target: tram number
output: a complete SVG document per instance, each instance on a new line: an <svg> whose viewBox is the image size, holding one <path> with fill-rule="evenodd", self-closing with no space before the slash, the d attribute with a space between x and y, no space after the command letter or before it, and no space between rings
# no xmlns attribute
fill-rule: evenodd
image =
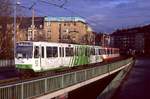
<svg viewBox="0 0 150 99"><path fill-rule="evenodd" d="M35 66L38 66L38 60L35 60Z"/></svg>

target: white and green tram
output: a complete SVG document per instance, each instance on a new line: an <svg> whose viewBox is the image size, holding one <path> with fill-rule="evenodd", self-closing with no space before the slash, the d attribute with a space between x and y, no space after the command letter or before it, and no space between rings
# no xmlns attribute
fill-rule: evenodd
<svg viewBox="0 0 150 99"><path fill-rule="evenodd" d="M16 53L15 64L17 69L27 70L28 69L32 70L35 72L40 72L63 67L70 67L83 65L96 63L101 62L105 59L107 58L118 57L119 55L119 49L115 48L105 48L100 46L82 45L72 44L60 43L42 42L37 42L25 41L21 41L23 42L18 42L16 45Z"/></svg>

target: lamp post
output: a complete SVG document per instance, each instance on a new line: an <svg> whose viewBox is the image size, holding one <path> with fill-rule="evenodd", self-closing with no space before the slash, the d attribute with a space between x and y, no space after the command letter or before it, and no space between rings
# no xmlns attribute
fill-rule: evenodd
<svg viewBox="0 0 150 99"><path fill-rule="evenodd" d="M16 50L16 19L17 13L16 8L17 10L17 5L21 4L20 3L19 1L15 0L14 9L14 20L13 25L14 23L14 39L13 37L14 41L13 44L14 42L14 58L15 60Z"/></svg>
<svg viewBox="0 0 150 99"><path fill-rule="evenodd" d="M17 6L16 8L17 4L17 0L15 0L14 9L14 58L15 60L16 48L16 10Z"/></svg>

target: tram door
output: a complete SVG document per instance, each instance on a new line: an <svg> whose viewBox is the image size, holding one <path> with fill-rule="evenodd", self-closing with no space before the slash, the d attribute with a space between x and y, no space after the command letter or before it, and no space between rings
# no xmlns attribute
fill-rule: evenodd
<svg viewBox="0 0 150 99"><path fill-rule="evenodd" d="M65 62L64 57L65 59L64 52L64 47L59 47L59 52L60 62L60 66L64 66L65 64Z"/></svg>
<svg viewBox="0 0 150 99"><path fill-rule="evenodd" d="M41 52L40 59L41 69L46 69L46 64L45 57L46 59L45 52L45 47L43 46L41 46Z"/></svg>
<svg viewBox="0 0 150 99"><path fill-rule="evenodd" d="M40 51L41 53L40 48L39 46L34 46L34 70L40 71L41 69L41 58Z"/></svg>

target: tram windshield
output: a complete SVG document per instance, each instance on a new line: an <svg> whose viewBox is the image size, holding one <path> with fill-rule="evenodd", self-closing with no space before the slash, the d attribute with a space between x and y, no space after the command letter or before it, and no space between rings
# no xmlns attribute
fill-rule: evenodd
<svg viewBox="0 0 150 99"><path fill-rule="evenodd" d="M33 52L32 53L33 49L33 46L16 46L16 58L32 58Z"/></svg>

